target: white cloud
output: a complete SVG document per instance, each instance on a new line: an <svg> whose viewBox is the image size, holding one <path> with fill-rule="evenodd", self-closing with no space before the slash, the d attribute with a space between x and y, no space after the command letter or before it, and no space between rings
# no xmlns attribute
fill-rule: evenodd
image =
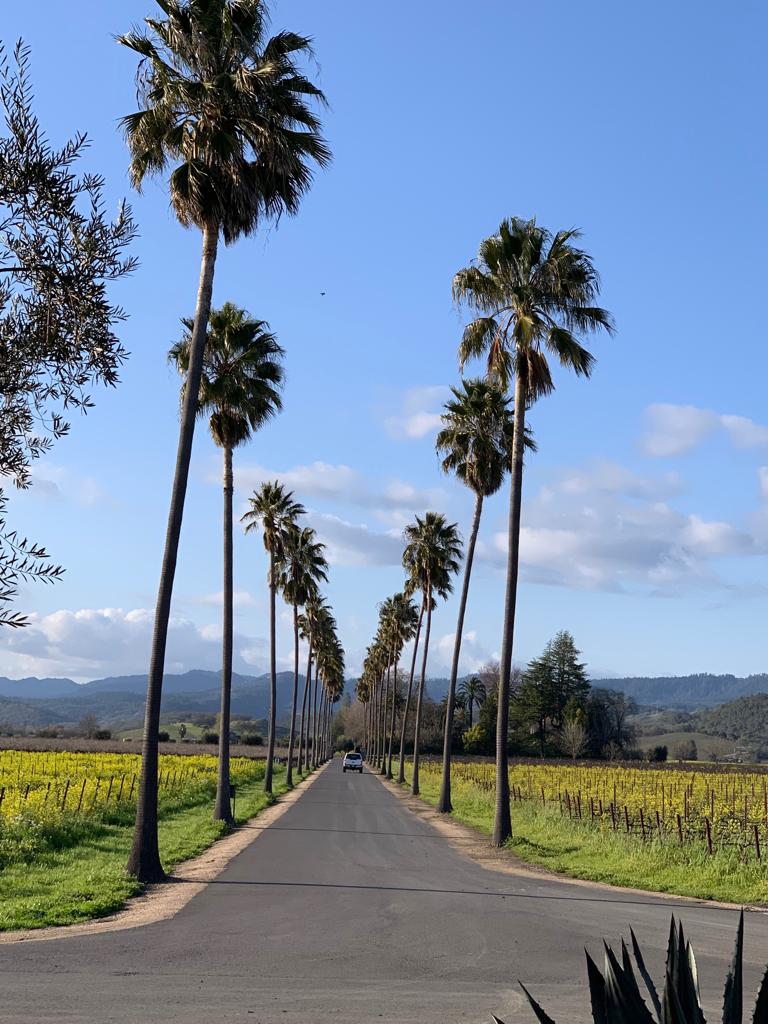
<svg viewBox="0 0 768 1024"><path fill-rule="evenodd" d="M326 547L326 555L330 564L350 566L392 566L401 564L403 542L400 531L377 532L362 524L351 523L331 514L311 513L309 518L319 537Z"/></svg>
<svg viewBox="0 0 768 1024"><path fill-rule="evenodd" d="M758 481L761 497L768 500L768 466L762 466L758 468Z"/></svg>
<svg viewBox="0 0 768 1024"><path fill-rule="evenodd" d="M609 591L636 590L673 592L694 586L720 587L725 585L717 575L712 560L726 556L747 556L765 552L765 548L751 534L728 523L679 512L661 498L673 481L625 475L625 487L618 486L623 475L600 466L592 470L566 471L525 504L521 534L521 561L526 581ZM479 556L502 565L506 558L506 532L495 533L491 547L482 547Z"/></svg>
<svg viewBox="0 0 768 1024"><path fill-rule="evenodd" d="M0 673L11 676L46 675L66 676L80 680L109 675L146 673L149 657L154 614L150 609L102 608L98 609L60 610L44 616L32 615L27 629L4 631L0 638ZM187 618L176 615L171 618L168 635L166 671L172 673L198 668L216 669L221 663L221 625L213 624L200 627ZM259 672L265 668L264 639L235 634L235 666L258 666Z"/></svg>
<svg viewBox="0 0 768 1024"><path fill-rule="evenodd" d="M32 466L31 474L32 489L29 493L33 496L41 496L48 499L69 501L82 506L92 506L104 500L108 495L93 477L80 475L65 467L47 462L42 462Z"/></svg>
<svg viewBox="0 0 768 1024"><path fill-rule="evenodd" d="M756 423L749 418L733 415L723 415L721 419L722 425L728 432L734 445L740 448L747 448L768 446L768 427Z"/></svg>
<svg viewBox="0 0 768 1024"><path fill-rule="evenodd" d="M409 518L415 512L422 512L427 508L437 506L444 502L444 493L438 489L420 489L397 478L386 481L372 481L345 464L336 465L318 461L306 465L301 465L285 470L274 470L259 466L241 466L235 473L236 486L241 491L252 491L266 481L278 480L294 491L295 500L306 502L309 498L352 505L372 510L382 518L388 519L390 513L404 513ZM213 482L219 483L218 478L212 478Z"/></svg>
<svg viewBox="0 0 768 1024"><path fill-rule="evenodd" d="M642 444L645 454L655 457L668 457L687 453L720 426L720 419L715 412L688 405L655 404L648 407L646 414L648 430L643 439Z"/></svg>
<svg viewBox="0 0 768 1024"><path fill-rule="evenodd" d="M646 411L648 429L642 439L642 448L645 454L654 457L669 457L684 454L696 447L699 443L719 429L725 430L734 446L738 448L751 448L768 446L768 427L743 416L729 414L719 415L713 411L688 405L653 404Z"/></svg>
<svg viewBox="0 0 768 1024"><path fill-rule="evenodd" d="M233 606L235 610L254 606L257 603L255 598L248 590L237 590L233 592ZM223 591L217 592L192 598L191 603L219 608L223 607Z"/></svg>
<svg viewBox="0 0 768 1024"><path fill-rule="evenodd" d="M468 630L462 634L462 643L459 661L459 675L476 671L496 656L478 640L478 636L476 630ZM455 633L449 633L441 636L436 645L437 662L446 673L450 672L454 651Z"/></svg>
<svg viewBox="0 0 768 1024"><path fill-rule="evenodd" d="M400 413L385 418L385 427L392 438L399 440L420 439L437 431L441 424L442 407L450 392L449 387L444 385L433 386L410 389L406 391L402 401Z"/></svg>

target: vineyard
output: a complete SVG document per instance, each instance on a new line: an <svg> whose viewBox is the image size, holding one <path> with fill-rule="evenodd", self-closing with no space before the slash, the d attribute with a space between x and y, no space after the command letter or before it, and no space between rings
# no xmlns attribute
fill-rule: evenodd
<svg viewBox="0 0 768 1024"><path fill-rule="evenodd" d="M711 855L717 848L732 847L761 860L768 847L768 774L728 768L724 770L581 765L545 765L523 763L510 766L509 773L512 803L534 802L556 810L571 821L585 823L604 831L622 832L644 841L655 840L682 844L700 841ZM486 792L495 792L495 765L488 763L454 763L453 773L456 778ZM426 771L440 771L439 764L430 762Z"/></svg>
<svg viewBox="0 0 768 1024"><path fill-rule="evenodd" d="M139 754L92 754L55 751L37 752L2 750L0 754L0 821L12 820L22 815L32 818L41 818L67 814L86 815L102 814L112 808L119 808L134 803L140 768ZM191 803L213 791L218 760L212 756L165 755L160 757L159 784L161 802L171 796ZM231 777L235 785L255 781L263 777L263 764L252 760L234 758L231 763Z"/></svg>
<svg viewBox="0 0 768 1024"><path fill-rule="evenodd" d="M743 770L737 767L628 766L608 764L540 763L521 762L509 764L513 833L510 847L521 859L576 877L636 888L745 903L768 904L768 774L755 770ZM495 764L455 761L452 766L453 817L484 832L491 833L495 799ZM440 789L441 767L439 759L426 759L421 764L421 798L435 802Z"/></svg>
<svg viewBox="0 0 768 1024"><path fill-rule="evenodd" d="M115 911L141 887L124 873L135 817L140 765L140 755L82 752L1 750L0 755L0 931L70 923ZM216 785L217 757L209 755L172 754L160 756L158 813L160 849L168 868L203 851L227 829L214 819L212 813ZM249 819L274 799L263 792L264 760L232 758L230 775L234 786L233 812L238 823ZM285 790L285 773L280 766L276 771L276 795Z"/></svg>

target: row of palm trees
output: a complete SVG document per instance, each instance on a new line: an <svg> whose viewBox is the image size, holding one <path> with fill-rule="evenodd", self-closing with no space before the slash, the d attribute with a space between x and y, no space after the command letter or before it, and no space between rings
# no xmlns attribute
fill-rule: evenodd
<svg viewBox="0 0 768 1024"><path fill-rule="evenodd" d="M508 717L519 568L524 452L536 449L525 418L533 403L555 390L549 357L579 376L589 377L595 360L582 341L593 332L614 333L613 317L598 305L599 279L591 257L577 245L579 232L572 229L552 233L532 220L513 217L502 221L497 233L481 242L477 258L453 277L453 300L477 314L464 329L458 351L459 370L476 358L486 358L486 378L463 380L446 405L436 445L444 472L451 472L474 493L475 506L467 544L445 715L441 789L437 807L443 814L451 811L451 751L459 660L475 548L484 500L499 490L508 471L511 477L507 534L507 562L496 723L496 798L493 844L501 847L512 835L508 765ZM418 794L420 704L424 686L433 594L446 598L451 590L450 575L456 572L460 547L455 524L449 528L440 514L429 512L406 531L409 554L417 533L421 539L419 580L412 574L411 555L403 560L408 572L407 594L420 590L423 598L418 627L427 608L427 626L414 734L412 793ZM385 737L381 707L386 708L395 641L380 617L378 632L368 652L357 694L366 705L367 735L371 738L374 761L380 768ZM403 717L398 781L404 782L404 739L420 629L414 636L413 666ZM450 531L454 544L451 566L442 561L437 529L430 533L425 524ZM395 723L392 707L389 744ZM383 771L391 778L390 764Z"/></svg>
<svg viewBox="0 0 768 1024"><path fill-rule="evenodd" d="M117 41L138 55L137 87L138 109L121 119L130 153L130 176L138 191L152 176L167 176L170 204L180 224L201 232L202 252L196 305L178 361L185 376L178 445L158 592L151 649L136 822L127 871L145 883L164 879L157 837L158 736L168 627L195 425L199 404L211 314L214 277L220 242L229 245L269 224L283 214L296 214L317 167L324 167L331 158L315 108L326 103L322 92L305 73L302 66L313 53L308 37L288 30L269 35L269 12L266 0L157 0L157 16L145 18L145 28L120 35ZM225 576L231 564L231 450L239 441L222 420L218 428L225 459ZM227 765L221 758L217 813L227 815ZM276 363L277 350L263 324L245 330L262 332L264 361ZM229 684L223 669L221 734L226 740ZM225 622L231 622L231 592L225 584ZM247 414L237 422L249 431L258 426ZM223 661L227 665L232 628L228 628ZM221 307L225 318L235 311ZM279 382L266 380L267 390Z"/></svg>
<svg viewBox="0 0 768 1024"><path fill-rule="evenodd" d="M218 770L214 818L232 824L230 781L230 721L233 638L233 452L282 409L281 391L284 381L282 350L266 322L255 320L231 302L210 313L197 405L198 416L207 417L211 437L223 454L223 595L222 674ZM326 703L339 695L339 677L343 681L343 662L333 617L320 595L319 584L327 581L328 564L314 530L299 523L306 510L277 482L264 482L249 500L249 509L242 518L247 534L260 527L269 561L268 573L270 633L270 700L264 790L272 794L277 710L275 604L278 591L292 608L294 629L294 679L288 750L287 783L292 786L299 674L299 637L306 639L317 666L315 688L308 704L313 709L311 738L309 731L309 716L304 717L310 685L309 669L305 680L298 763L300 773L309 748L316 765L327 732ZM183 320L184 334L168 353L182 377L182 401L187 388L193 321ZM318 720L318 675L320 680L320 716Z"/></svg>
<svg viewBox="0 0 768 1024"><path fill-rule="evenodd" d="M404 529L405 546L402 561L406 576L403 590L384 601L380 607L377 632L367 651L357 689L357 696L365 705L365 745L369 758L387 778L391 779L398 682L398 667L404 646L413 639L413 650L404 707L401 720L398 782L404 782L406 732L411 708L418 651L423 629L423 648L415 711L413 765L411 791L416 796L419 792L419 747L432 618L438 599L447 600L453 588L452 577L459 571L462 547L457 525L449 523L441 513L428 512ZM418 609L412 598L416 593L420 598Z"/></svg>

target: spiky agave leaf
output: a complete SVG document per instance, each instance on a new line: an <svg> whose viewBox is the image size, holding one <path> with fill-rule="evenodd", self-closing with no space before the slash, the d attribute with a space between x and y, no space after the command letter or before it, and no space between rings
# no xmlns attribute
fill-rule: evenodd
<svg viewBox="0 0 768 1024"><path fill-rule="evenodd" d="M701 1008L695 971L695 961L693 965L681 922L676 929L673 918L667 962L667 987L671 984L681 1007L684 1020L689 1024L705 1024L705 1019Z"/></svg>
<svg viewBox="0 0 768 1024"><path fill-rule="evenodd" d="M597 966L588 951L584 950L586 956L592 1015L594 1024L609 1024L606 1012L606 1002L605 981Z"/></svg>
<svg viewBox="0 0 768 1024"><path fill-rule="evenodd" d="M614 953L606 943L604 976L605 984L605 1012L609 1021L620 1021L624 1024L656 1024L642 998L630 963L628 971L620 965Z"/></svg>
<svg viewBox="0 0 768 1024"><path fill-rule="evenodd" d="M743 980L742 975L744 920L743 909L740 914L733 957L725 982L723 1012L723 1024L741 1024L743 1013Z"/></svg>
<svg viewBox="0 0 768 1024"><path fill-rule="evenodd" d="M689 1024L677 993L675 982L671 971L667 969L665 983L662 999L662 1005L661 1024Z"/></svg>
<svg viewBox="0 0 768 1024"><path fill-rule="evenodd" d="M661 1020L662 1011L661 1006L661 1002L657 990L649 972L646 967L642 952L633 929L630 927L630 932L634 958L652 1002L656 1015L657 1019Z"/></svg>
<svg viewBox="0 0 768 1024"><path fill-rule="evenodd" d="M768 1024L768 967L764 974L757 994L753 1018L753 1024Z"/></svg>
<svg viewBox="0 0 768 1024"><path fill-rule="evenodd" d="M552 1018L551 1019L540 1005L532 996L525 987L522 982L518 981L534 1012L540 1024L555 1024ZM503 1022L499 1022L499 1024L503 1024Z"/></svg>

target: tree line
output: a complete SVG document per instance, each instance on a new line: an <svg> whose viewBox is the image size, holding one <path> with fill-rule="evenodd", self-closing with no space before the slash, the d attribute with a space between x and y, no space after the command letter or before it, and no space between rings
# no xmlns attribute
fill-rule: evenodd
<svg viewBox="0 0 768 1024"><path fill-rule="evenodd" d="M202 246L194 316L182 320L183 334L169 355L182 376L179 434L152 636L136 824L127 870L145 883L164 879L157 838L158 740L167 637L196 419L207 416L211 434L223 454L223 640L218 782L214 816L229 822L229 729L232 659L233 452L280 409L283 352L268 324L231 301L213 308L213 288L219 250L264 229L283 215L296 215L318 169L327 165L331 156L317 111L327 100L303 68L314 57L310 38L287 29L270 34L268 5L262 0L158 0L156 16L116 39L137 56L137 108L120 119L129 152L129 176L137 192L154 176L165 180L171 207L180 225L198 232ZM0 141L0 348L0 473L22 487L30 483L30 464L69 429L61 410L92 405L87 389L92 383L116 384L125 352L114 332L125 313L107 299L107 286L133 270L137 261L125 253L137 230L126 205L112 222L103 215L103 179L72 171L88 140L79 135L57 151L50 146L33 112L28 51L20 45L10 60L2 53L0 99L7 132ZM277 482L264 484L251 498L243 520L246 531L261 529L268 560L271 695L265 786L271 792L275 734L276 673L275 604L280 593L294 611L294 675L287 777L292 781L294 747L298 744L298 767L317 763L328 747L332 704L343 690L344 660L332 611L319 592L328 566L312 529L301 525L302 506ZM23 627L24 617L9 609L20 582L30 579L54 582L62 573L41 544L27 540L5 525L5 496L0 495L0 622ZM298 693L299 638L306 642L308 663L301 706Z"/></svg>
<svg viewBox="0 0 768 1024"><path fill-rule="evenodd" d="M475 507L464 559L464 571L445 714L442 782L437 807L443 813L451 812L451 763L458 668L475 548L484 499L499 490L507 473L510 477L506 580L495 720L496 798L493 844L501 847L512 835L508 769L513 650L519 570L524 455L537 449L525 418L536 402L556 390L549 362L551 358L578 376L589 377L596 359L583 343L589 334L615 332L612 316L598 305L599 279L591 257L578 246L579 232L573 229L552 232L531 220L514 217L502 221L497 232L481 242L476 259L454 275L452 289L455 302L475 315L464 328L458 348L459 370L479 357L486 360L486 377L460 381L445 409L436 443L444 471L451 472L475 494ZM435 600L448 598L463 550L457 524L448 524L440 513L429 512L406 530L405 597L418 591L422 598L414 644L414 665L422 618L427 618L414 730L412 792L419 793L420 702L424 687L431 615ZM386 705L395 650L399 650L402 634L383 629L381 620L358 685L358 697L370 706L374 724ZM418 574L414 575L410 552L414 534L419 534ZM407 697L402 721L407 722L410 703ZM388 755L386 775L392 775Z"/></svg>
<svg viewBox="0 0 768 1024"><path fill-rule="evenodd" d="M508 712L507 755L609 759L640 756L635 747L636 735L629 718L637 711L636 703L619 691L591 686L571 633L562 630L547 645L542 653L524 668L512 670ZM391 745L396 743L399 782L405 782L405 760L412 755L417 766L420 755L442 753L449 720L449 692L438 701L430 697L419 678L415 717L410 718L412 675L395 668L403 641L417 638L418 614L411 604L408 630L392 630L392 613L403 600L403 594L382 604L379 631L356 691L364 714L360 715L350 703L338 710L334 727L334 742L338 748L362 747L382 774L393 779ZM499 662L490 662L458 682L454 699L454 712L450 727L450 754L490 755L495 749L500 671ZM386 655L387 639L393 652L388 666ZM410 664L417 661L415 649Z"/></svg>

